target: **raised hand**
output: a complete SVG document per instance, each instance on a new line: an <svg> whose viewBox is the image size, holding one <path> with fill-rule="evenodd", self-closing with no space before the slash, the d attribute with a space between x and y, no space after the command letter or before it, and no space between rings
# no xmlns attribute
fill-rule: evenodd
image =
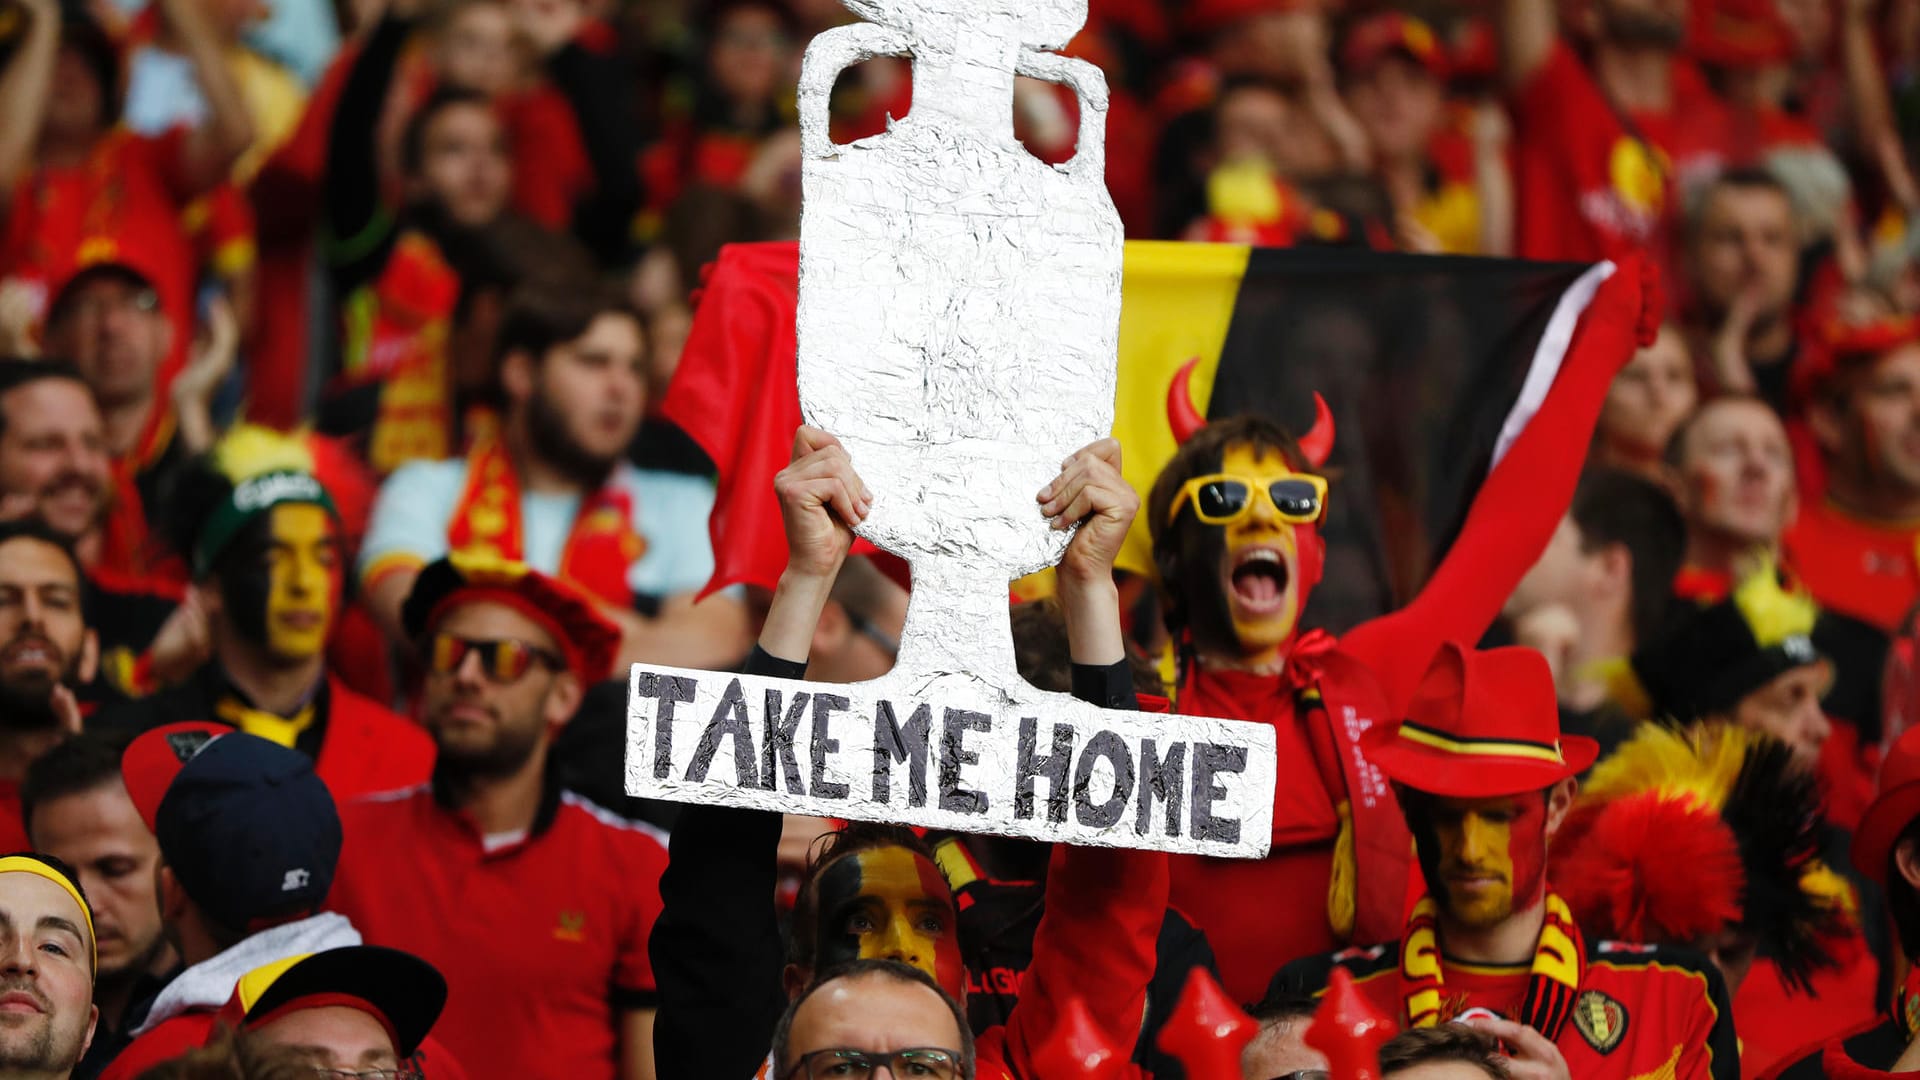
<svg viewBox="0 0 1920 1080"><path fill-rule="evenodd" d="M1106 666L1125 659L1125 645L1118 614L1118 592L1112 576L1114 562L1127 536L1139 507L1138 496L1120 474L1121 448L1117 441L1109 437L1090 444L1066 459L1059 475L1036 496L1041 512L1051 519L1052 527L1062 529L1080 524L1057 568L1059 594L1066 621L1072 662Z"/></svg>
<svg viewBox="0 0 1920 1080"><path fill-rule="evenodd" d="M854 471L848 452L832 434L804 425L797 430L790 464L776 475L774 485L780 504L789 552L788 573L830 581L836 574L852 543L852 526L864 520L873 503L866 487Z"/></svg>
<svg viewBox="0 0 1920 1080"><path fill-rule="evenodd" d="M1476 1017L1463 1022L1499 1039L1505 1048L1511 1080L1571 1080L1570 1069L1564 1057L1555 1045L1531 1027L1503 1019Z"/></svg>

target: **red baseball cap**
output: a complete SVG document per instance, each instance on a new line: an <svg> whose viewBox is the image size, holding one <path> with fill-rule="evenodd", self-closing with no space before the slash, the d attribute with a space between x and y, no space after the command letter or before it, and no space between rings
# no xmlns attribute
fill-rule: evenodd
<svg viewBox="0 0 1920 1080"><path fill-rule="evenodd" d="M1187 33L1199 35L1210 34L1224 30L1242 21L1266 14L1321 10L1321 0L1194 0L1183 22Z"/></svg>
<svg viewBox="0 0 1920 1080"><path fill-rule="evenodd" d="M1369 760L1393 780L1415 790L1444 797L1487 798L1542 790L1591 766L1600 753L1596 740L1582 736L1561 736L1553 676L1544 656L1529 647L1507 647L1481 651L1446 643L1429 665L1401 724L1372 726L1361 738L1361 748Z"/></svg>
<svg viewBox="0 0 1920 1080"><path fill-rule="evenodd" d="M150 831L158 832L156 822L160 804L174 778L185 764L212 740L233 731L231 726L214 722L190 721L170 724L152 729L135 738L122 753L121 770L124 784L140 816Z"/></svg>
<svg viewBox="0 0 1920 1080"><path fill-rule="evenodd" d="M368 1013L386 1030L399 1058L411 1058L428 1035L443 1009L448 990L445 979L433 965L408 953L390 948L360 945L286 957L250 971L236 982L234 993L216 1018L227 1028L253 1030L286 1015L306 1009L341 1006Z"/></svg>
<svg viewBox="0 0 1920 1080"><path fill-rule="evenodd" d="M1748 69L1782 63L1792 57L1795 47L1792 31L1779 14L1772 0L1694 0L1688 32L1688 53L1701 62L1719 67Z"/></svg>
<svg viewBox="0 0 1920 1080"><path fill-rule="evenodd" d="M1438 81L1447 78L1447 59L1443 46L1429 25L1416 17L1397 12L1383 12L1361 21L1347 35L1340 53L1343 71L1348 74L1362 73L1370 70L1389 54L1398 53L1412 59Z"/></svg>
<svg viewBox="0 0 1920 1080"><path fill-rule="evenodd" d="M1866 810L1855 834L1851 850L1851 859L1856 869L1871 880L1885 887L1894 845L1910 823L1920 816L1920 726L1904 732L1888 751L1880 771L1879 794Z"/></svg>

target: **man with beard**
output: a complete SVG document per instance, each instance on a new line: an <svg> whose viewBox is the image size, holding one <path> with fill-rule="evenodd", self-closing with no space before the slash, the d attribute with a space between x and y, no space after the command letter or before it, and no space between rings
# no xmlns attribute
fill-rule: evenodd
<svg viewBox="0 0 1920 1080"><path fill-rule="evenodd" d="M626 821L562 788L549 768L551 743L572 717L585 688L608 677L620 633L580 591L517 563L456 554L419 572L403 611L404 626L428 666L419 711L439 750L431 784L363 799L344 808L346 840L331 906L352 919L371 943L406 949L435 966L448 979L448 1001L436 1034L457 1060L497 1076L563 1076L580 1080L652 1080L654 984L646 942L660 907L657 881L667 861L663 835L652 826ZM540 973L537 994L516 994L513 1009L501 1009L501 988L523 984L531 971Z"/></svg>
<svg viewBox="0 0 1920 1080"><path fill-rule="evenodd" d="M103 566L103 554L108 547L109 507L115 486L102 417L89 387L76 367L60 361L0 359L0 519L35 518L73 550L93 587L95 624L103 661L123 656L124 664L103 663L102 682L124 688L118 669L131 667L133 657L155 644L148 666L173 674L187 650L182 631L189 617L176 613L178 593ZM94 687L91 698L106 688Z"/></svg>
<svg viewBox="0 0 1920 1080"><path fill-rule="evenodd" d="M1587 941L1546 875L1549 847L1572 807L1576 775L1594 762L1599 747L1590 739L1560 733L1551 673L1540 654L1519 646L1476 652L1447 643L1434 658L1401 723L1372 727L1362 739L1371 760L1394 785L1426 885L1397 942L1298 961L1276 975L1272 992L1324 992L1334 966L1347 968L1360 995L1406 1028L1430 1028L1457 1020L1488 1028L1529 1076L1561 1055L1560 1072L1591 1080L1658 1074L1691 1080L1738 1078L1739 1062L1726 990L1717 970L1695 953L1658 946Z"/></svg>
<svg viewBox="0 0 1920 1080"><path fill-rule="evenodd" d="M175 688L100 710L97 725L145 730L169 722L212 719L296 750L313 759L322 779L339 799L425 779L433 757L431 741L412 723L348 688L328 667L325 649L341 616L344 585L342 525L332 497L315 476L312 452L303 440L244 425L234 429L190 471L173 499L180 518L177 547L192 554L194 600L205 613L213 659Z"/></svg>
<svg viewBox="0 0 1920 1080"><path fill-rule="evenodd" d="M93 998L100 1020L86 1056L75 1070L76 1078L94 1078L131 1039L130 1011L151 1000L179 965L178 955L163 935L154 873L161 856L157 840L141 818L121 777L122 738L90 731L66 741L33 764L22 787L21 804L32 848L72 866L93 908L100 958Z"/></svg>
<svg viewBox="0 0 1920 1080"><path fill-rule="evenodd" d="M0 948L0 1071L0 1080L67 1080L93 1037L97 1011L90 1002L97 963L91 910L70 869L50 857L20 854L0 857L0 927L5 927L4 946Z"/></svg>
<svg viewBox="0 0 1920 1080"><path fill-rule="evenodd" d="M713 572L706 522L714 504L711 486L701 478L635 469L622 460L645 408L645 341L639 317L617 299L571 283L549 282L524 286L511 300L498 334L495 357L505 412L498 437L480 439L464 459L409 464L383 485L361 553L362 582L370 609L395 640L404 640L399 612L422 567L449 552L471 552L518 562L581 586L622 631L621 666L639 660L685 667L718 668L735 664L751 645L744 608L731 594L716 595L696 605L692 597Z"/></svg>
<svg viewBox="0 0 1920 1080"><path fill-rule="evenodd" d="M334 293L343 299L343 365L322 401L320 427L331 434L365 434L367 459L383 476L410 460L442 458L461 447L455 435L463 421L450 394L445 345L467 251L481 228L509 218L518 165L495 102L481 92L444 83L413 110L400 147L403 199L391 199L379 166L382 125L368 120L382 115L418 15L429 5L402 1L388 6L350 65L335 109L327 147L326 220ZM584 4L570 1L525 8L522 40L538 49L577 129L592 173L569 207L573 234L610 264L623 255L639 196L634 123L625 115L631 94L620 62L574 42L586 19ZM550 173L551 162L525 167L532 174Z"/></svg>
<svg viewBox="0 0 1920 1080"><path fill-rule="evenodd" d="M1691 179L1717 169L1731 148L1727 111L1697 77L1688 80L1675 64L1687 14L1685 0L1594 0L1581 8L1580 32L1592 47L1586 61L1561 35L1555 2L1504 0L1499 23L1504 78L1514 107L1518 254L1529 258L1591 261L1651 246L1666 266L1675 194Z"/></svg>
<svg viewBox="0 0 1920 1080"><path fill-rule="evenodd" d="M1801 231L1788 190L1764 167L1728 169L1689 197L1685 225L1685 262L1696 311L1691 328L1699 353L1710 361L1713 380L1721 391L1757 395L1779 413L1788 408L1789 373L1796 350L1792 304L1799 276Z"/></svg>
<svg viewBox="0 0 1920 1080"><path fill-rule="evenodd" d="M88 623L86 582L72 551L57 534L35 521L0 523L0 850L27 850L30 846L21 818L20 784L34 762L80 728L80 711L74 691L93 678L98 657L97 638Z"/></svg>
<svg viewBox="0 0 1920 1080"><path fill-rule="evenodd" d="M1420 592L1406 607L1357 626L1337 640L1301 621L1327 556L1322 523L1330 481L1320 473L1334 447L1330 416L1299 440L1264 417L1242 416L1204 424L1179 393L1172 396L1171 415L1181 447L1156 480L1146 507L1169 631L1180 658L1177 712L1268 723L1277 733L1281 774L1275 795L1271 852L1259 861L1174 857L1172 903L1207 934L1220 964L1223 985L1236 1000L1255 1000L1272 971L1292 959L1388 936L1400 928L1409 843L1391 794L1356 743L1362 730L1403 715L1426 660L1444 641L1470 645L1485 633L1515 585L1544 548L1569 504L1606 388L1636 346L1653 340L1659 303L1644 260L1635 258L1606 280L1585 311L1545 401L1479 489L1459 534Z"/></svg>

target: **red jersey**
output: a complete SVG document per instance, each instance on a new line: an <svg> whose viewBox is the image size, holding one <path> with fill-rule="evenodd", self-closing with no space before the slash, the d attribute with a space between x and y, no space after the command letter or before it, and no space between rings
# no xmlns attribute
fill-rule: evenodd
<svg viewBox="0 0 1920 1080"><path fill-rule="evenodd" d="M1625 112L1614 107L1586 67L1564 42L1556 42L1546 62L1513 100L1516 125L1515 182L1518 207L1518 253L1527 258L1592 262L1650 246L1658 253L1676 211L1673 194L1693 179L1717 171L1727 158L1731 140L1727 109L1690 79L1675 78L1674 107L1665 113Z"/></svg>
<svg viewBox="0 0 1920 1080"><path fill-rule="evenodd" d="M184 176L185 128L178 128L156 138L116 128L100 139L86 163L69 168L38 167L15 186L7 213L4 244L0 248L0 271L41 288L41 316L52 293L81 265L126 260L148 276L175 328L173 346L159 378L163 387L178 369L191 339L194 257L182 220L189 193Z"/></svg>
<svg viewBox="0 0 1920 1080"><path fill-rule="evenodd" d="M1821 607L1842 613L1891 633L1896 632L1920 592L1920 521L1888 526L1853 517L1827 501L1805 505L1782 539L1787 557Z"/></svg>
<svg viewBox="0 0 1920 1080"><path fill-rule="evenodd" d="M372 796L342 808L344 843L328 905L349 917L368 943L402 948L432 963L449 981L449 999L434 1033L462 1062L487 1062L487 1075L612 1080L618 1075L620 1019L625 1010L651 1007L655 988L646 942L660 910L658 879L667 862L663 834L651 826L625 820L551 784L533 829L525 837L489 844L466 815L443 804L429 786ZM502 988L511 988L512 1008L502 1008Z"/></svg>
<svg viewBox="0 0 1920 1080"><path fill-rule="evenodd" d="M1719 973L1695 953L1656 946L1601 941L1588 944L1571 1015L1554 1042L1566 1060L1571 1075L1582 1080L1625 1080L1649 1076L1669 1080L1737 1080L1741 1072L1732 1014ZM1350 971L1356 991L1381 1013L1406 1023L1398 942L1300 961L1279 973L1274 982L1290 992L1321 994L1335 965ZM1529 966L1486 967L1447 960L1443 1014L1450 1018L1475 1007L1512 1019L1519 1012L1529 981Z"/></svg>
<svg viewBox="0 0 1920 1080"><path fill-rule="evenodd" d="M315 770L341 804L367 794L423 782L431 772L437 751L430 735L418 724L348 688L336 675L329 671L326 733L315 761Z"/></svg>

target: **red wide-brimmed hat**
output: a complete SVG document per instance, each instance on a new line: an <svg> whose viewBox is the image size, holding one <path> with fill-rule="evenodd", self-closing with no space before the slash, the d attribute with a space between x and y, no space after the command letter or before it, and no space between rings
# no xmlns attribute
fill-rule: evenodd
<svg viewBox="0 0 1920 1080"><path fill-rule="evenodd" d="M1598 756L1599 746L1591 737L1561 736L1556 695L1550 668L1539 652L1522 646L1470 651L1450 643L1443 645L1423 677L1403 721L1395 726L1375 726L1362 735L1361 746L1368 759L1391 779L1414 790L1447 797L1488 798L1540 790L1587 769Z"/></svg>
<svg viewBox="0 0 1920 1080"><path fill-rule="evenodd" d="M1904 732L1888 751L1880 771L1879 793L1867 809L1855 834L1851 851L1852 864L1861 873L1884 887L1887 882L1891 854L1896 843L1908 825L1920 816L1920 726Z"/></svg>

